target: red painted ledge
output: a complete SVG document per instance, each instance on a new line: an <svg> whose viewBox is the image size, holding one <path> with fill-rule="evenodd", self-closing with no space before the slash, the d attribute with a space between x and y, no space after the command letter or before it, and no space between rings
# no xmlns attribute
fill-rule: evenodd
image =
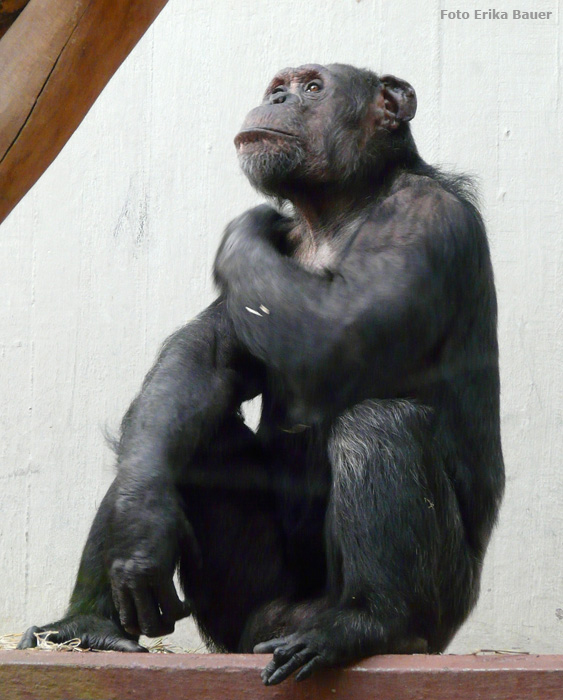
<svg viewBox="0 0 563 700"><path fill-rule="evenodd" d="M563 700L563 656L514 655L508 654L477 656L388 656L374 657L348 669L321 672L316 677L297 684L291 679L276 687L266 688L261 684L259 672L270 657L254 655L85 653L29 651L0 651L0 700L126 700L133 698L148 700L306 700L455 700Z"/></svg>

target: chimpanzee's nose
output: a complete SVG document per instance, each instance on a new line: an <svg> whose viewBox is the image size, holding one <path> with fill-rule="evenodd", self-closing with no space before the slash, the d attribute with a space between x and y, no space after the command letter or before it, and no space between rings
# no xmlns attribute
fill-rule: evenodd
<svg viewBox="0 0 563 700"><path fill-rule="evenodd" d="M270 104L281 104L285 102L288 96L288 92L285 90L281 90L274 93L270 96Z"/></svg>
<svg viewBox="0 0 563 700"><path fill-rule="evenodd" d="M283 104L287 102L291 102L298 99L296 95L286 89L280 89L272 94L269 100L270 104Z"/></svg>

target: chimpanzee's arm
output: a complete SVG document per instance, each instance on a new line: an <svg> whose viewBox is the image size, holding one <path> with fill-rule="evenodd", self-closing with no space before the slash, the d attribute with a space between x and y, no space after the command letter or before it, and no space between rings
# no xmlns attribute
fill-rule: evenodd
<svg viewBox="0 0 563 700"><path fill-rule="evenodd" d="M221 297L195 319L168 338L154 366L145 379L141 391L123 419L121 437L118 446L119 478L124 485L130 476L134 482L144 481L148 483L155 477L160 483L164 477L172 481L182 476L180 472L200 446L206 445L217 431L226 415L236 412L241 403L260 392L257 364L242 349L234 333L232 322L226 313L225 302ZM177 463L173 458L174 450L181 446L182 460Z"/></svg>
<svg viewBox="0 0 563 700"><path fill-rule="evenodd" d="M279 252L269 239L269 233L276 224L275 212L264 205L248 212L230 224L216 262L216 277L227 291L228 309L239 337L251 353L282 374L307 412L314 415L316 407L338 411L367 397L396 395L400 382L408 383L410 373L415 374L439 343L455 311L458 281L451 275L453 261L463 244L456 240L457 231L467 230L466 213L458 200L440 190L416 196L400 191L401 202L388 201L385 206L375 210L360 228L348 253L337 269L320 273L308 270Z"/></svg>
<svg viewBox="0 0 563 700"><path fill-rule="evenodd" d="M218 300L197 318L168 339L155 365L147 377L140 393L124 418L118 452L119 465L111 521L113 533L107 556L113 593L123 626L132 633L140 631L151 636L162 633L165 609L173 592L171 582L179 547L198 549L178 502L175 486L196 451L211 444L211 440L228 439L218 434L226 418L236 413L243 401L259 393L256 361L243 354L222 300ZM172 601L173 607L178 608L177 601Z"/></svg>

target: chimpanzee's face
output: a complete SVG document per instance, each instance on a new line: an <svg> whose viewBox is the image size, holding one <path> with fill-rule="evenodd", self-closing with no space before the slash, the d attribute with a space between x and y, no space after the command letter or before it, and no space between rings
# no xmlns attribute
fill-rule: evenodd
<svg viewBox="0 0 563 700"><path fill-rule="evenodd" d="M337 66L327 67L313 64L283 70L274 77L267 89L262 103L248 114L235 140L241 167L253 186L266 193L276 195L318 182L328 182L342 178L349 168L350 162L361 147L360 142L365 131L360 121L367 111L367 104L359 104L347 88L346 73Z"/></svg>

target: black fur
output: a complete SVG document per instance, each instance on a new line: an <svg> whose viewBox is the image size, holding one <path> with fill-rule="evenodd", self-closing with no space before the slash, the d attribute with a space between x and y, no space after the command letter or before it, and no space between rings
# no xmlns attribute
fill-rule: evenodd
<svg viewBox="0 0 563 700"><path fill-rule="evenodd" d="M243 168L254 185L271 196L294 205L291 217L264 205L245 213L228 226L213 270L221 293L217 301L169 339L124 420L118 446L118 474L99 510L85 548L67 616L53 625L58 641L80 636L87 647L138 650L138 634L159 635L172 631L175 621L191 611L212 650L274 652L262 678L273 685L295 672L300 680L320 667L339 665L376 653L438 652L445 648L476 602L483 558L502 495L504 479L499 422L499 386L495 291L485 230L467 179L447 176L421 161L408 126L417 106L413 90L406 82L343 65L292 68L276 76L261 105L250 113L236 142ZM261 393L264 405L257 435L244 426L240 403ZM178 566L186 603L175 594L171 577ZM20 646L34 646L36 628L29 629Z"/></svg>

